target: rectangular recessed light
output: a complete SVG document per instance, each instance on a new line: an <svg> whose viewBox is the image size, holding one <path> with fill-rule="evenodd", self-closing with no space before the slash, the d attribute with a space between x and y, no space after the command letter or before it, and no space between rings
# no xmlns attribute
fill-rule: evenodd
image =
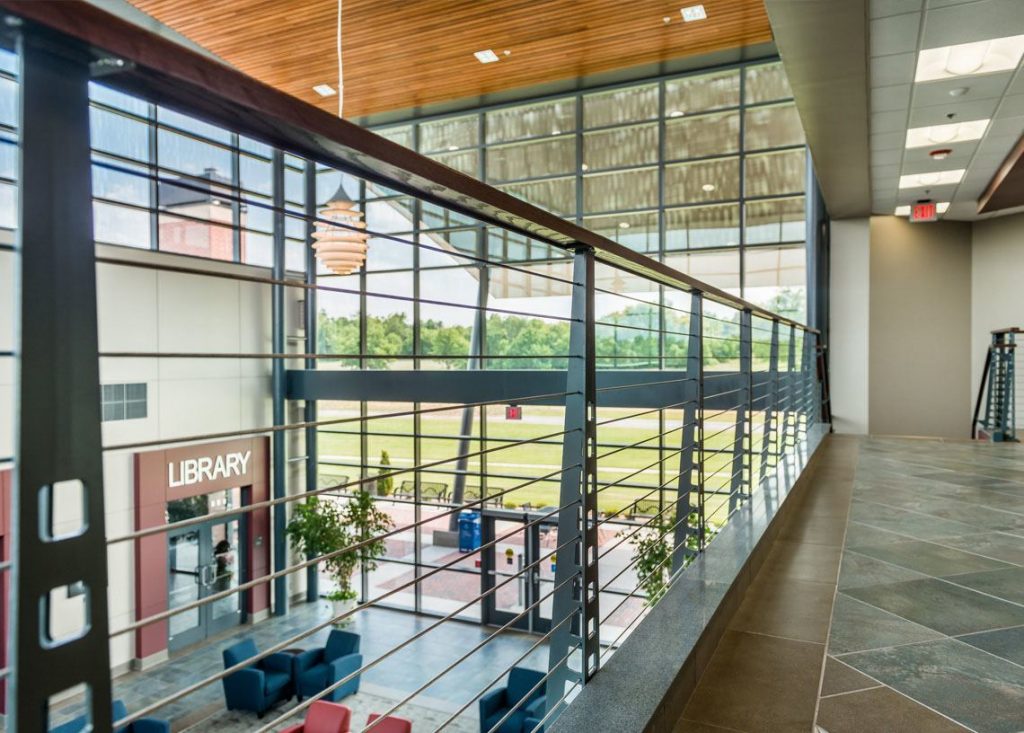
<svg viewBox="0 0 1024 733"><path fill-rule="evenodd" d="M938 145L947 145L960 142L982 139L990 120L982 119L957 123L937 125L908 129L906 143L906 148L928 147Z"/></svg>
<svg viewBox="0 0 1024 733"><path fill-rule="evenodd" d="M319 84L313 87L313 89L317 94L323 97L327 97L332 96L336 94L336 90L331 86L327 84Z"/></svg>
<svg viewBox="0 0 1024 733"><path fill-rule="evenodd" d="M1024 35L1017 35L989 40L921 50L919 54L915 78L916 82L930 81L1012 70L1016 68L1024 52Z"/></svg>
<svg viewBox="0 0 1024 733"><path fill-rule="evenodd" d="M904 175L900 177L899 188L916 188L955 184L959 183L965 173L965 169L957 169L953 170L948 170Z"/></svg>
<svg viewBox="0 0 1024 733"><path fill-rule="evenodd" d="M940 202L936 204L937 213L944 214L948 210L949 206L949 202Z"/></svg>
<svg viewBox="0 0 1024 733"><path fill-rule="evenodd" d="M500 61L498 56L492 49L488 49L476 52L473 54L480 62L485 64Z"/></svg>
<svg viewBox="0 0 1024 733"><path fill-rule="evenodd" d="M896 207L894 211L894 216L904 216L909 217L911 212L911 205L902 205ZM949 202L940 202L936 204L936 210L938 214L943 214L948 210Z"/></svg>
<svg viewBox="0 0 1024 733"><path fill-rule="evenodd" d="M707 17L705 9L702 4L692 5L681 9L681 14L684 22L692 22L706 19Z"/></svg>

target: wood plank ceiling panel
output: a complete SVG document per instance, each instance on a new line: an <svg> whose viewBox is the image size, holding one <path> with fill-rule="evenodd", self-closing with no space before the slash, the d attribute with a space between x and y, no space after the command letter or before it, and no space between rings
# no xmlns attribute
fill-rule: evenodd
<svg viewBox="0 0 1024 733"><path fill-rule="evenodd" d="M683 24L679 10L689 0L399 0L344 0L345 117L351 118L436 103L771 41L772 36L763 0L702 0L708 16L707 20ZM311 88L317 84L338 85L336 42L337 0L130 0L141 10L205 47L244 72L304 100L336 113L337 98L320 98ZM472 52L490 48L501 56L499 63L480 64Z"/></svg>

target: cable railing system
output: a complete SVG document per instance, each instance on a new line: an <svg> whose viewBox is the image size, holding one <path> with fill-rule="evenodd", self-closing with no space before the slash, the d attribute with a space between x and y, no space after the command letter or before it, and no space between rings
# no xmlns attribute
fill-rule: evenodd
<svg viewBox="0 0 1024 733"><path fill-rule="evenodd" d="M251 730L273 731L298 722L311 705L371 681L373 713L413 718L418 730L497 730L515 715L530 732L551 724L777 466L791 459L820 411L812 329L707 284L89 7L2 2L4 44L17 49L19 124L3 131L20 155L17 265L20 273L19 343L2 357L19 361L17 446L9 512L17 532L0 572L11 572L10 659L4 671L8 730L35 731L83 714L101 732L153 717L216 731L233 686L253 669L319 645L339 627L366 641L358 660L299 699L253 716ZM347 192L365 214L370 258L364 270L339 277L318 266L310 245L317 226L347 227L319 214L328 187ZM126 302L160 283L166 309L180 309L184 333L175 339L111 338L102 300ZM100 424L107 414L106 374L156 375L162 418L153 430ZM240 421L214 419L215 390L173 394L169 379L253 385L259 396ZM231 338L195 305L228 289L263 329L255 338ZM93 207L145 229L150 253L93 245ZM142 130L143 154L98 145L97 115L113 115ZM521 666L534 672L525 695L481 721L483 699ZM117 486L103 475L131 463L130 522L107 505ZM326 547L303 533L303 517L328 526L340 515L348 522ZM495 235L523 238L538 255L519 259L487 247ZM173 134L192 156L180 170L164 160ZM191 254L202 237L208 261L164 255L171 239ZM261 644L238 659L220 651L244 637ZM188 675L147 676L158 663L189 667ZM394 669L411 655L431 660L398 679ZM126 660L138 666L130 685L110 675ZM267 186L246 184L245 170L265 166ZM392 262L412 263L408 279L384 272ZM413 628L394 622L395 610L416 612ZM134 584L113 576L124 561L134 568ZM390 317L397 326L386 339L375 330ZM223 181L211 173L222 160L230 171ZM513 339L515 329L531 329L533 340ZM425 228L428 215L451 226ZM109 414L128 414L128 397Z"/></svg>

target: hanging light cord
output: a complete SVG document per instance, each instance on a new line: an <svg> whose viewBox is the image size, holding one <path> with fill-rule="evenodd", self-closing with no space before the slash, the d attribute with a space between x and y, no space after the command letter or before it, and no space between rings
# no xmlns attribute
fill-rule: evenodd
<svg viewBox="0 0 1024 733"><path fill-rule="evenodd" d="M343 118L344 92L343 67L342 44L342 0L338 0L337 11L337 37L336 41L338 72L338 116Z"/></svg>

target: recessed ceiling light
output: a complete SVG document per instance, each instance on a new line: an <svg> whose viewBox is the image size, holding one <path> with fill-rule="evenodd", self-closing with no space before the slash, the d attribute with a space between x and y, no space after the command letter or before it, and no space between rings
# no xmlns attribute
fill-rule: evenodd
<svg viewBox="0 0 1024 733"><path fill-rule="evenodd" d="M929 152L929 157L934 160L945 160L952 153L952 149L946 148L933 150Z"/></svg>
<svg viewBox="0 0 1024 733"><path fill-rule="evenodd" d="M970 87L959 87L951 89L948 93L950 97L958 97L963 96L968 93Z"/></svg>
<svg viewBox="0 0 1024 733"><path fill-rule="evenodd" d="M673 117L674 118L683 116L683 112L678 110L673 110L669 112L669 117Z"/></svg>
<svg viewBox="0 0 1024 733"><path fill-rule="evenodd" d="M948 210L950 203L948 202L940 202L936 204L936 210L938 214L943 214Z"/></svg>
<svg viewBox="0 0 1024 733"><path fill-rule="evenodd" d="M332 96L336 94L336 90L330 85L326 84L319 84L313 87L313 89L316 93L322 97L327 97Z"/></svg>
<svg viewBox="0 0 1024 733"><path fill-rule="evenodd" d="M716 190L716 185L712 183L706 183L701 186L703 191L708 193L712 192Z"/></svg>
<svg viewBox="0 0 1024 733"><path fill-rule="evenodd" d="M955 184L960 182L965 172L965 169L948 170L904 175L900 177L899 188L913 188Z"/></svg>
<svg viewBox="0 0 1024 733"><path fill-rule="evenodd" d="M504 56L508 57L509 56L512 54L511 50L507 49L506 48L503 52Z"/></svg>
<svg viewBox="0 0 1024 733"><path fill-rule="evenodd" d="M588 171L590 169L589 168L588 164L584 163L581 165L581 169L584 171Z"/></svg>
<svg viewBox="0 0 1024 733"><path fill-rule="evenodd" d="M550 134L553 135L557 135L561 134L561 131L560 130L556 128L557 129L553 129Z"/></svg>
<svg viewBox="0 0 1024 733"><path fill-rule="evenodd" d="M484 50L475 52L474 55L478 61L485 64L499 61L498 55L491 49Z"/></svg>
<svg viewBox="0 0 1024 733"><path fill-rule="evenodd" d="M450 145L446 148L449 152L456 151L458 150L458 146L454 145Z"/></svg>
<svg viewBox="0 0 1024 733"><path fill-rule="evenodd" d="M630 223L625 221L621 221L618 225L620 229L627 229L630 227Z"/></svg>
<svg viewBox="0 0 1024 733"><path fill-rule="evenodd" d="M916 82L928 81L1011 70L1016 68L1024 52L1024 35L1019 35L982 41L922 50L919 54L915 78Z"/></svg>
<svg viewBox="0 0 1024 733"><path fill-rule="evenodd" d="M701 4L685 7L680 10L684 22L692 22L706 19L707 15L704 6Z"/></svg>
<svg viewBox="0 0 1024 733"><path fill-rule="evenodd" d="M908 130L906 140L906 148L926 147L936 144L947 144L982 139L990 121L989 119L976 120L956 123L914 128Z"/></svg>
<svg viewBox="0 0 1024 733"><path fill-rule="evenodd" d="M896 206L894 213L895 216L910 216L911 206L907 205Z"/></svg>
<svg viewBox="0 0 1024 733"><path fill-rule="evenodd" d="M663 23L666 24L670 24L672 19L670 16L666 16L664 17L663 18Z"/></svg>

